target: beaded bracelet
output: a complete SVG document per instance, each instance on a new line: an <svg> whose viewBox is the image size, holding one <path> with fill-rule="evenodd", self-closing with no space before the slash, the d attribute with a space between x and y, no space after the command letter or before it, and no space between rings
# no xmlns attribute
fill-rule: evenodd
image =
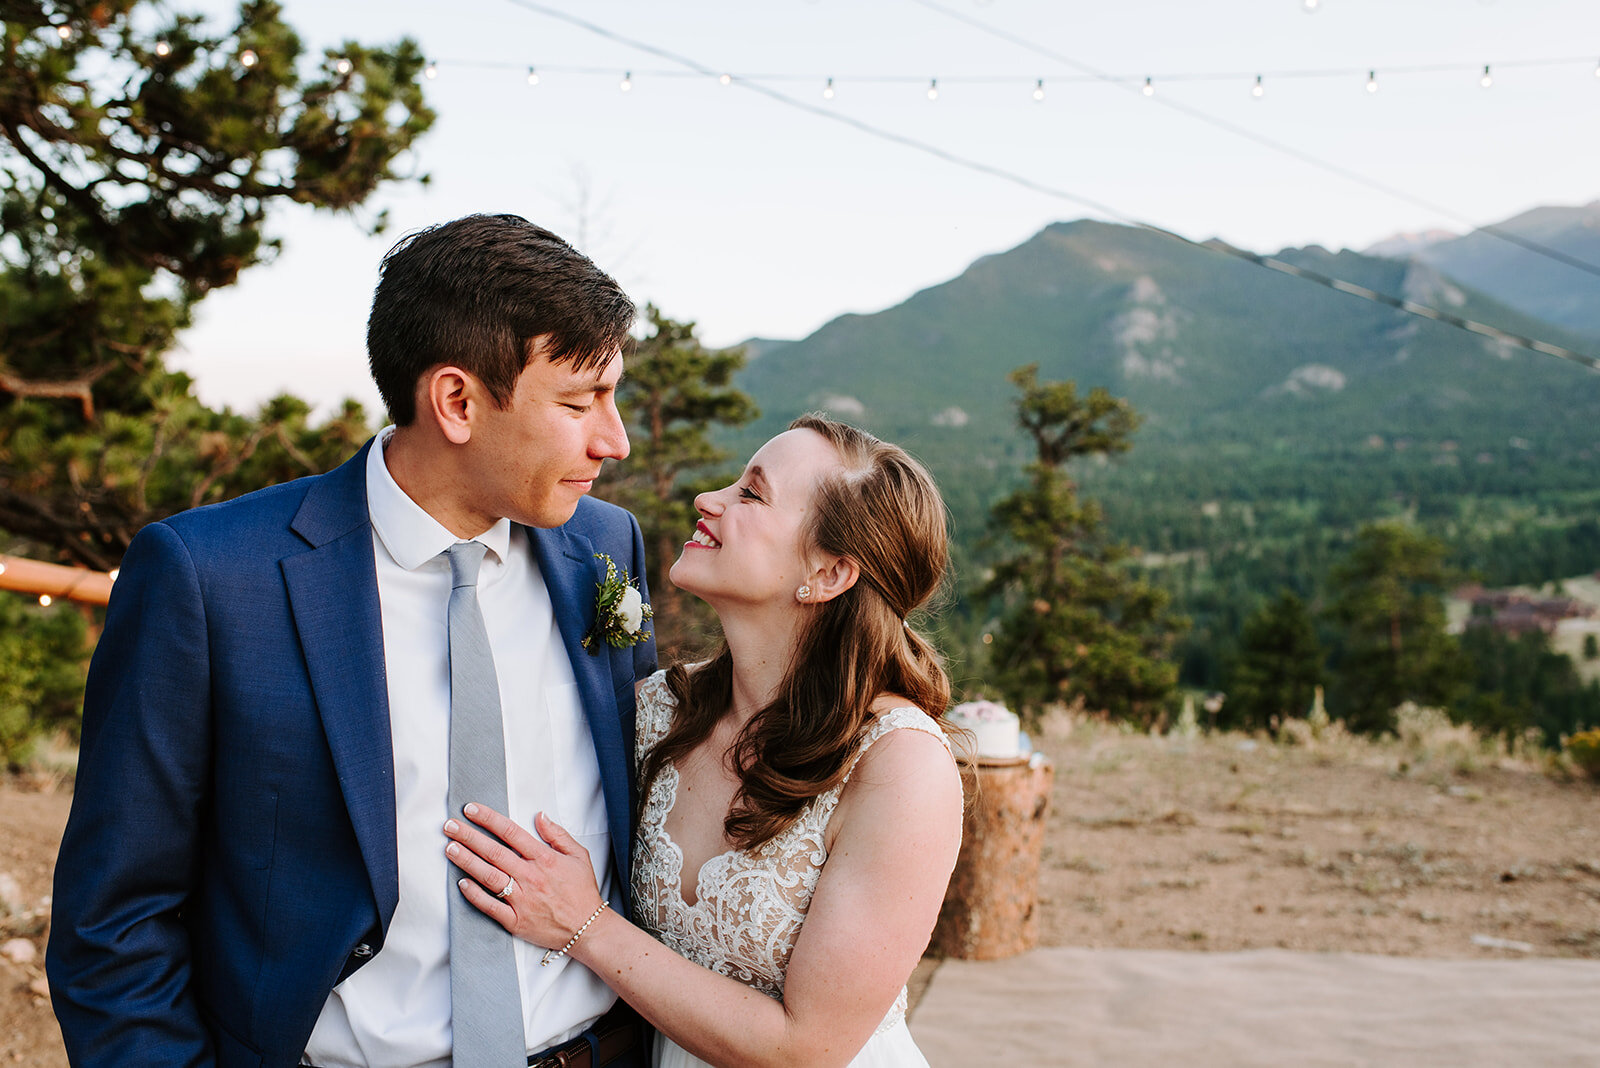
<svg viewBox="0 0 1600 1068"><path fill-rule="evenodd" d="M575 932L566 944L559 951L553 950L547 950L541 960L541 966L546 966L567 955L568 951L575 945L586 930L594 921L608 906L608 902L603 899L601 903L591 915Z"/></svg>

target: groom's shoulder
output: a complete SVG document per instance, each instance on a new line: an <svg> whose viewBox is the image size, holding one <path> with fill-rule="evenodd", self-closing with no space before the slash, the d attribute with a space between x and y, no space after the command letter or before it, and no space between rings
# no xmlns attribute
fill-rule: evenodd
<svg viewBox="0 0 1600 1068"><path fill-rule="evenodd" d="M205 505L174 514L163 521L183 533L203 534L214 531L225 532L243 527L254 529L269 523L280 522L286 526L296 513L310 490L321 476L308 476L260 489L227 500Z"/></svg>
<svg viewBox="0 0 1600 1068"><path fill-rule="evenodd" d="M211 544L230 548L234 553L249 552L252 547L262 548L279 532L286 536L310 493L320 488L327 488L333 472L307 476L257 490L223 501L201 506L177 513L161 521L193 548L201 544Z"/></svg>
<svg viewBox="0 0 1600 1068"><path fill-rule="evenodd" d="M630 544L638 527L637 519L629 511L611 503L591 497L582 497L573 516L564 526L568 531L584 536L592 541L613 543L619 540Z"/></svg>

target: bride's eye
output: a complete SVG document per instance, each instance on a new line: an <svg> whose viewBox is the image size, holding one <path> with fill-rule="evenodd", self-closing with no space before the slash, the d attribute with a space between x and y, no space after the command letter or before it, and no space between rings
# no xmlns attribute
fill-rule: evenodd
<svg viewBox="0 0 1600 1068"><path fill-rule="evenodd" d="M743 499L748 499L757 501L761 501L761 497L748 487L740 487L740 497Z"/></svg>

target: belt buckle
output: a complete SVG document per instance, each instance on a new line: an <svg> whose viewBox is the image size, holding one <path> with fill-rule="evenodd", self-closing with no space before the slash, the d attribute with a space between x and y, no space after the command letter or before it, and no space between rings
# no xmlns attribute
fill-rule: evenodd
<svg viewBox="0 0 1600 1068"><path fill-rule="evenodd" d="M531 1064L528 1068L566 1068L576 1060L577 1051L572 1049L570 1045L559 1049Z"/></svg>

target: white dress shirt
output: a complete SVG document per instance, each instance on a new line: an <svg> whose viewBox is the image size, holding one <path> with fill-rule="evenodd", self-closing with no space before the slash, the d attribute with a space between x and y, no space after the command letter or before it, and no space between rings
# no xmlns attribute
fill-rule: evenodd
<svg viewBox="0 0 1600 1068"><path fill-rule="evenodd" d="M366 474L381 612L396 789L399 901L382 950L331 992L307 1046L306 1062L328 1068L449 1068L451 1056L448 902L458 870L447 864L442 824L447 817L449 709L447 604L450 592L450 566L440 554L459 540L408 496L390 475L383 456L393 428L383 430L370 450ZM614 889L608 824L597 757L548 593L524 531L503 518L475 540L488 546L477 589L496 668L503 713L510 816L530 830L535 812L546 811L590 851L602 893L610 900ZM528 1050L532 1053L573 1038L611 1007L616 996L588 970L565 957L548 967L538 965L543 951L519 940L515 948Z"/></svg>

